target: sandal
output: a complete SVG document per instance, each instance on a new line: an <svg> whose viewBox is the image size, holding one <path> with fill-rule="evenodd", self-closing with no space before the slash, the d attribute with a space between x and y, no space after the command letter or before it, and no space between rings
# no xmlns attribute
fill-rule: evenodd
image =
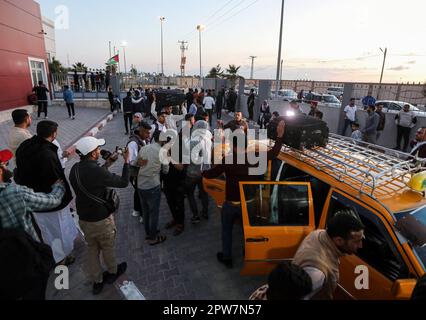
<svg viewBox="0 0 426 320"><path fill-rule="evenodd" d="M184 231L184 226L180 225L178 225L175 230L173 234L173 235L177 237L177 236L181 235Z"/></svg>
<svg viewBox="0 0 426 320"><path fill-rule="evenodd" d="M166 236L158 235L156 239L157 240L153 240L149 242L150 247L151 246L154 246L162 243L166 241L167 239L167 237Z"/></svg>

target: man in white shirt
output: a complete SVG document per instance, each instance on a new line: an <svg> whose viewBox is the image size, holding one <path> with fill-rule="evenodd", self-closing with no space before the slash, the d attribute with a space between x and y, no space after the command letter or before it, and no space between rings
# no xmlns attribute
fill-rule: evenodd
<svg viewBox="0 0 426 320"><path fill-rule="evenodd" d="M215 101L213 97L212 96L211 90L209 90L207 95L204 99L203 104L206 111L209 115L209 122L211 128L212 124L213 109L215 105Z"/></svg>
<svg viewBox="0 0 426 320"><path fill-rule="evenodd" d="M177 123L179 121L184 120L184 118L187 113L186 109L182 110L183 115L173 115L172 112L172 108L173 107L169 106L163 109L164 114L165 112L166 118L166 125L167 129L172 129L177 131L178 130ZM158 120L159 115L157 114L156 107L156 99L154 94L154 101L151 106L151 113L154 117L154 118Z"/></svg>
<svg viewBox="0 0 426 320"><path fill-rule="evenodd" d="M162 145L160 142L160 132L156 131L153 136L154 140L151 144L144 147L140 150L137 163L140 168L138 176L138 188L144 217L146 237L147 243L152 246L160 244L166 241L166 237L159 234L158 235L159 213L161 198L161 189L160 174L161 170L164 174L168 174L169 165L162 165L160 156Z"/></svg>
<svg viewBox="0 0 426 320"><path fill-rule="evenodd" d="M151 129L149 141L152 142L153 138L155 132L159 131L160 133L162 132L166 132L168 128L169 129L166 122L167 116L168 115L164 112L162 112L158 114L158 116L157 120L151 127Z"/></svg>
<svg viewBox="0 0 426 320"><path fill-rule="evenodd" d="M31 117L26 110L19 109L12 112L12 118L15 125L10 132L9 136L8 145L9 150L15 155L16 151L21 144L23 142L29 139L33 136L28 129L31 125L32 121Z"/></svg>
<svg viewBox="0 0 426 320"><path fill-rule="evenodd" d="M342 132L342 136L346 136L346 132L348 127L351 128L352 124L356 122L356 114L357 108L355 104L355 100L356 99L352 98L349 105L345 107L344 111L345 113L345 120L344 127Z"/></svg>

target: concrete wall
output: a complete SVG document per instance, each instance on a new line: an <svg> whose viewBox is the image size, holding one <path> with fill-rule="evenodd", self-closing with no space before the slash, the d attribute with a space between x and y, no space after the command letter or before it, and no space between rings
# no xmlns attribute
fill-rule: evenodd
<svg viewBox="0 0 426 320"><path fill-rule="evenodd" d="M46 34L44 36L46 52L47 56L48 56L49 62L51 62L53 57L56 57L56 51L55 22L45 17L42 17L43 29L43 30Z"/></svg>

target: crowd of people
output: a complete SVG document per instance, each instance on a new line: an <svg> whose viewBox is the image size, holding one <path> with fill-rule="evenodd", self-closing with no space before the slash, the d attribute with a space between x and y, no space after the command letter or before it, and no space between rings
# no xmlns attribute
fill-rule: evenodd
<svg viewBox="0 0 426 320"><path fill-rule="evenodd" d="M188 201L192 224L198 224L210 218L209 196L204 189L203 179L215 179L225 174L226 179L225 202L222 209L221 228L222 249L216 254L217 260L227 268L233 268L233 229L235 221L243 216L239 183L249 181L256 181L260 178L249 173L256 166L247 161L253 152L248 149L248 123L233 103L233 89L227 95L224 88L217 94L212 90L190 90L186 95L186 104L175 110L170 106L158 108L155 92L139 88L129 92L123 102L123 112L126 131L130 136L126 147L109 154L101 149L107 141L86 136L76 143L76 152L80 159L71 169L69 176L65 176L64 161L70 154L62 151L57 139L60 133L57 123L47 120L38 123L35 137L30 133L31 117L25 110L16 110L11 114L15 125L9 136L10 150L0 151L0 220L2 229L17 230L17 234L7 234L10 243L3 241L0 250L2 257L2 275L16 273L2 284L1 295L12 299L44 299L49 268L56 264L70 265L76 260L72 253L78 230L70 205L74 196L78 225L83 232L87 247L87 270L93 285L92 294L99 295L106 284L113 284L127 269L127 262L118 263L115 252L117 230L114 214L119 208L118 196L114 189L133 187L133 208L129 215L139 219L144 228L146 246L157 246L168 240L159 227L161 197L164 192L170 212L170 220L165 226L178 238L185 230L185 197ZM309 299L332 299L339 280L339 258L347 254L355 254L362 245L365 228L352 212L337 212L326 229L315 231L306 238L297 252L293 262L279 265L270 276L268 285L259 289L251 298L264 300ZM41 272L16 279L26 272L24 266L19 266L10 255L19 243L27 243L27 249L37 243L38 253L51 247L51 255L43 255L47 265ZM226 124L218 117L217 126L224 138L226 129L233 133L229 154L224 153L221 163L213 163L214 148L212 129L213 113L221 114L224 107L234 111L234 119ZM279 121L275 145L267 153L267 161L275 159L281 151L285 132L285 121ZM266 101L261 108L259 121L263 127L272 119L281 116L276 112L272 113ZM121 156L124 160L121 175L112 174L109 169ZM370 106L371 125L376 131L381 117ZM348 118L347 125L356 126L351 109L345 111ZM290 105L295 115L303 112L294 100ZM310 115L319 118L323 117L314 103ZM398 115L401 125L409 122L409 117ZM10 161L15 163L15 170L7 169ZM377 137L368 131L366 134L370 140ZM195 195L197 188L201 204L201 209ZM26 256L28 266L36 262ZM422 129L419 139L425 137L426 131ZM169 136L170 130L176 133L174 139ZM172 152L174 146L178 146L178 154ZM107 269L103 270L100 255ZM20 290L10 290L20 284ZM99 164L103 157L105 164Z"/></svg>

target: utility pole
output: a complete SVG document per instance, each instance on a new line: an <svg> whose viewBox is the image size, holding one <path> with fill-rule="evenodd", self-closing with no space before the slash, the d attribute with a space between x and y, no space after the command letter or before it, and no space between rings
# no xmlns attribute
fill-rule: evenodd
<svg viewBox="0 0 426 320"><path fill-rule="evenodd" d="M201 32L204 30L205 26L203 25L197 25L197 29L199 32L199 42L200 64L200 81L203 77L202 70L202 43Z"/></svg>
<svg viewBox="0 0 426 320"><path fill-rule="evenodd" d="M163 22L164 22L166 18L162 16L161 18L160 16L161 30L161 72L163 78L164 76L164 59L163 36Z"/></svg>
<svg viewBox="0 0 426 320"><path fill-rule="evenodd" d="M280 89L280 85L279 81L280 77L280 66L282 58L282 42L283 32L284 14L285 0L282 0L281 18L280 29L279 45L278 56L277 68L276 85L276 98L278 98L278 94Z"/></svg>
<svg viewBox="0 0 426 320"><path fill-rule="evenodd" d="M178 42L181 46L180 45L181 53L181 76L184 77L186 73L185 71L186 59L185 51L189 50L188 49L188 42L186 41L178 41Z"/></svg>
<svg viewBox="0 0 426 320"><path fill-rule="evenodd" d="M380 96L382 88L382 84L383 80L384 72L387 56L388 49L386 48L383 50L381 47L380 49L384 55L383 63L382 68L381 74L380 81L379 89L377 99L380 99Z"/></svg>
<svg viewBox="0 0 426 320"><path fill-rule="evenodd" d="M112 57L111 52L111 41L109 41L109 59Z"/></svg>
<svg viewBox="0 0 426 320"><path fill-rule="evenodd" d="M281 83L283 78L283 64L284 60L282 58L281 62L281 66L280 71L281 69L280 81L280 85L281 87Z"/></svg>
<svg viewBox="0 0 426 320"><path fill-rule="evenodd" d="M258 58L256 57L258 56L250 56L251 60L252 58L251 68L251 72L250 79L253 79L254 77L254 59Z"/></svg>

